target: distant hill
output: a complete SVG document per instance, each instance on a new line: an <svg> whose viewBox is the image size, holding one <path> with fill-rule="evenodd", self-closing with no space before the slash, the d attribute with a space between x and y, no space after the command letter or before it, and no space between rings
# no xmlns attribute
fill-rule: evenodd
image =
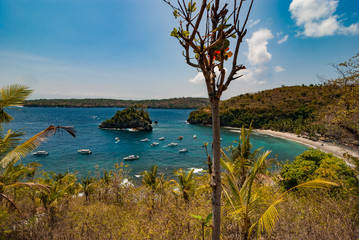
<svg viewBox="0 0 359 240"><path fill-rule="evenodd" d="M359 146L359 85L346 85L345 87L337 84L324 84L320 85L282 87L251 94L248 93L231 98L220 103L220 114L221 126L226 126L239 127L244 126L248 127L253 119L253 128L261 128L294 133L301 135L305 135L312 139L319 139L338 142L350 146ZM196 111L191 112L188 121L193 124L211 124L211 115L210 106L208 106Z"/></svg>
<svg viewBox="0 0 359 240"><path fill-rule="evenodd" d="M82 108L110 107L125 108L134 105L141 105L147 108L177 109L197 109L205 106L209 103L207 98L192 98L188 97L186 98L177 98L154 100L127 100L105 99L47 99L29 100L25 102L24 107L53 107Z"/></svg>

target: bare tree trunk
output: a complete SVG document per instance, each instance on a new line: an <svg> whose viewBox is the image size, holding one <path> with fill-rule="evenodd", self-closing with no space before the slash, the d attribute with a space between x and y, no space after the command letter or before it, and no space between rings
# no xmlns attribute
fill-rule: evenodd
<svg viewBox="0 0 359 240"><path fill-rule="evenodd" d="M213 194L212 198L213 214L213 223L212 240L220 240L220 234L221 212L221 182L220 159L220 147L221 149L220 140L220 128L219 105L219 100L215 99L211 101L212 113L212 119L213 141L213 147L212 145L213 153L213 167L212 182Z"/></svg>

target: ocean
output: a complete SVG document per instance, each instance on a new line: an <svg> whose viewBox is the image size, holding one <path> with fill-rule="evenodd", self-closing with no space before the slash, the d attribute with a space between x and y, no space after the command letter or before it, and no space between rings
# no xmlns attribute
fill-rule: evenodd
<svg viewBox="0 0 359 240"><path fill-rule="evenodd" d="M153 126L153 132L135 132L127 130L108 130L97 128L101 122L112 117L120 109L114 108L18 108L5 110L16 119L4 127L8 129L18 130L22 129L27 133L23 139L27 139L51 125L73 126L77 132L76 139L65 132L49 137L48 141L42 144L37 150L44 150L48 152L48 156L38 156L30 154L22 159L22 163L37 162L41 164L40 170L53 171L57 173L72 172L78 172L78 177L85 176L90 172L94 174L100 174L105 170L113 169L115 164L124 162L131 176L139 175L145 170L149 170L154 165L158 165L158 171L168 176L172 175L174 169L181 168L187 170L194 168L196 173L207 168L205 151L203 147L204 143L211 143L212 134L211 127L191 125L185 122L192 110L172 109L149 109L150 119L159 123ZM309 148L304 145L279 138L253 132L251 139L253 150L262 147L262 151L271 150L270 158L275 158L280 162L293 161L295 157ZM238 129L222 128L221 133L222 140L221 147L227 147L231 145L236 145L240 134ZM131 161L124 161L123 158L130 155L139 155L139 159ZM85 155L76 152L80 149L90 149L93 154ZM179 149L187 148L187 153L179 153ZM166 146L171 142L179 144L173 147ZM159 142L158 146L151 146L151 142ZM143 142L139 140L149 138L150 142ZM159 137L165 137L164 141L159 141ZM178 140L178 136L183 136L183 140ZM193 138L195 134L197 138Z"/></svg>

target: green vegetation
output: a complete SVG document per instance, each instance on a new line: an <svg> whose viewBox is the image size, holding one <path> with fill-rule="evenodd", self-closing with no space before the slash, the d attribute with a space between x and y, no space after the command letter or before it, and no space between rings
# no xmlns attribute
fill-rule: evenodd
<svg viewBox="0 0 359 240"><path fill-rule="evenodd" d="M101 128L120 129L131 128L135 129L139 131L152 131L152 125L151 127L152 122L147 111L145 111L141 105L137 106L138 105L133 105L121 111L117 111L115 115L110 119L106 120L99 125L100 129Z"/></svg>
<svg viewBox="0 0 359 240"><path fill-rule="evenodd" d="M344 188L350 189L358 185L358 180L356 177L354 172L343 160L336 157L331 154L325 153L318 150L311 149L311 150L306 151L297 157L294 162L284 165L281 171L281 176L282 178L281 183L285 189L289 189L297 185L305 182L311 180L318 178L325 178L340 183Z"/></svg>
<svg viewBox="0 0 359 240"><path fill-rule="evenodd" d="M126 108L133 105L142 105L147 108L175 109L195 109L203 107L208 104L208 100L204 98L192 98L188 97L186 98L177 98L154 100L156 99L148 100L127 100L105 99L47 99L27 100L24 104L25 107L54 107L83 108L98 108L102 107L104 108L109 107L122 108Z"/></svg>
<svg viewBox="0 0 359 240"><path fill-rule="evenodd" d="M359 146L359 103L358 99L359 93L359 56L358 54L346 62L338 65L337 66L343 74L340 78L328 81L319 85L282 87L251 94L247 93L221 102L220 107L220 116L221 126L226 126L239 127L244 126L248 127L250 122L253 120L253 127L293 133L306 136L315 140L319 139L341 143L350 147ZM199 110L191 112L188 121L194 124L212 124L210 105Z"/></svg>
<svg viewBox="0 0 359 240"><path fill-rule="evenodd" d="M198 175L180 170L175 171L173 180L164 179L163 174L158 174L156 165L151 170L142 172L142 182L137 184L129 179L127 167L122 164L96 178L89 175L81 180L77 179L76 174L44 172L40 175L36 174L38 165L8 165L3 171L0 179L1 193L8 196L21 210L21 214L5 202L0 203L0 239L182 239L207 239L211 234L213 221L211 212L211 186L207 184L210 178L209 174ZM259 154L257 150L252 152L249 136L250 130L241 134L238 146L228 149L229 157L223 152L222 165L226 171L222 173L223 183L223 193L221 238L226 239L296 239L304 239L314 237L318 239L352 239L359 235L359 196L353 190L344 195L335 193L346 189L326 180L315 179L293 187L302 191L283 191L279 176L266 170L266 158L269 152ZM314 154L302 154L322 158L327 155L316 150ZM9 184L20 181L28 186L26 188L14 185L10 189ZM342 176L354 176L350 170L345 172L341 172ZM319 189L307 191L307 187Z"/></svg>

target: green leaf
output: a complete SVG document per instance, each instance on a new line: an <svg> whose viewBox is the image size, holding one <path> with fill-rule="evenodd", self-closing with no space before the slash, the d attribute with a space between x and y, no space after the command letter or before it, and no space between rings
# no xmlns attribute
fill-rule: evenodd
<svg viewBox="0 0 359 240"><path fill-rule="evenodd" d="M184 37L188 37L190 33L187 31L182 31L182 34Z"/></svg>
<svg viewBox="0 0 359 240"><path fill-rule="evenodd" d="M202 216L198 215L190 215L193 217L201 221L203 220Z"/></svg>
<svg viewBox="0 0 359 240"><path fill-rule="evenodd" d="M237 38L238 37L234 34L230 36L233 38Z"/></svg>
<svg viewBox="0 0 359 240"><path fill-rule="evenodd" d="M211 4L209 3L206 8L207 8L208 12L210 10Z"/></svg>
<svg viewBox="0 0 359 240"><path fill-rule="evenodd" d="M175 27L171 33L171 36L176 37L178 37L178 32L176 28Z"/></svg>
<svg viewBox="0 0 359 240"><path fill-rule="evenodd" d="M173 14L176 19L179 15L177 10L174 10L173 13Z"/></svg>

